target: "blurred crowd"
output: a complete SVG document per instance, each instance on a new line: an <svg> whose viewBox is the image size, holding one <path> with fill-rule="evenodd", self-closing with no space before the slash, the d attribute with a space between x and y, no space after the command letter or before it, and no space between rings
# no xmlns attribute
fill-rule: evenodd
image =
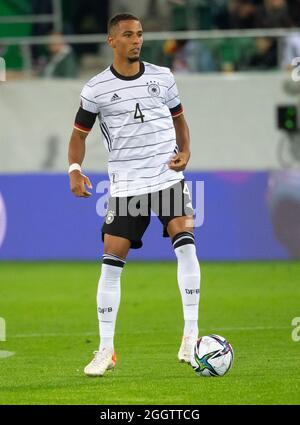
<svg viewBox="0 0 300 425"><path fill-rule="evenodd" d="M300 26L300 0L229 0L217 12L214 18L214 24L215 28L224 29L278 28L286 28Z"/></svg>
<svg viewBox="0 0 300 425"><path fill-rule="evenodd" d="M12 35L50 36L51 40L48 46L31 46L31 62L34 75L50 77L76 77L83 68L83 60L86 56L104 58L105 52L101 46L93 43L88 44L66 45L61 34L70 35L105 33L108 19L115 11L135 13L139 15L146 31L161 31L161 29L173 31L196 30L245 30L249 29L300 28L300 0L143 0L138 4L128 0L78 0L74 2L67 0L61 0L62 27L59 33L52 23L37 23L30 26L24 33L20 32L21 25L16 26L17 33ZM193 40L173 40L144 43L143 56L144 60L171 67L174 72L182 73L199 72L261 70L288 69L294 57L300 57L300 31L294 30L281 39L276 37L264 37L252 38L244 36L236 38L224 38ZM24 14L50 14L54 12L52 0L18 0L20 10L11 13L19 16L24 4ZM5 57L9 68L17 68L16 64L21 67L13 48L1 49L1 36L7 36L3 24L0 28L0 55ZM101 67L101 63L95 62L96 66Z"/></svg>
<svg viewBox="0 0 300 425"><path fill-rule="evenodd" d="M249 38L245 37L219 40L194 41L182 40L178 41L174 40L166 42L163 50L170 60L170 66L177 72L199 72L249 70L270 70L279 68L288 69L294 57L300 56L300 32L296 31L281 39L269 37ZM193 29L235 30L284 28L288 29L300 27L300 0L213 0L206 2L200 1L195 9L196 23ZM187 20L178 19L178 29L189 29ZM184 8L184 0L180 6L176 3L179 8Z"/></svg>

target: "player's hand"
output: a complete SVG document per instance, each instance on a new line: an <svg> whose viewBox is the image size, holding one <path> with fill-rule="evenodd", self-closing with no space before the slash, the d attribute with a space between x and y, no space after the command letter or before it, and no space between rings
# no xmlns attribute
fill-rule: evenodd
<svg viewBox="0 0 300 425"><path fill-rule="evenodd" d="M188 163L190 157L190 153L183 152L179 152L179 153L173 156L168 164L170 169L177 171L183 171L186 167Z"/></svg>
<svg viewBox="0 0 300 425"><path fill-rule="evenodd" d="M92 185L88 177L82 174L77 170L74 170L69 174L70 178L70 187L73 194L78 197L87 197L91 196L91 193L86 190L86 186L90 189L92 189Z"/></svg>

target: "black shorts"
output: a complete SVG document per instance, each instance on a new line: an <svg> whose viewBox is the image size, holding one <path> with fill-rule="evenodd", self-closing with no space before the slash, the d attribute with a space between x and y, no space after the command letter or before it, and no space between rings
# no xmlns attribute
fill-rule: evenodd
<svg viewBox="0 0 300 425"><path fill-rule="evenodd" d="M104 242L104 233L125 238L131 242L131 248L136 249L142 247L142 237L150 222L152 210L158 217L163 226L163 236L168 238L167 227L169 222L176 217L187 216L193 216L194 212L188 187L184 180L181 181L166 189L154 193L128 197L109 197L107 212L102 228L102 239Z"/></svg>

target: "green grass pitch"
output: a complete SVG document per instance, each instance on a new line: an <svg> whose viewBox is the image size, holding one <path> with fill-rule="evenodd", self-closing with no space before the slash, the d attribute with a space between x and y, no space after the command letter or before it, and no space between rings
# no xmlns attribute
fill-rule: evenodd
<svg viewBox="0 0 300 425"><path fill-rule="evenodd" d="M7 340L0 342L0 350L15 352L12 357L0 358L0 404L197 404L300 404L300 343L292 340L292 318L300 316L300 263L205 263L201 265L202 274L200 316L200 334L217 333L228 339L232 345L235 353L234 365L230 372L222 378L205 378L196 376L191 367L177 362L177 353L181 339L183 325L180 296L176 282L176 263L134 263L129 261L122 274L122 297L117 324L115 343L117 355L117 367L102 378L89 378L84 376L83 369L98 345L98 327L95 302L100 266L94 263L0 263L0 316L6 320Z"/></svg>

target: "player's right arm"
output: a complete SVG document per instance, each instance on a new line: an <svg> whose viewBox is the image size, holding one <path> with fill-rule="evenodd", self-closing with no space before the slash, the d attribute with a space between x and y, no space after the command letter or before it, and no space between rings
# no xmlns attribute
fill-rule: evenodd
<svg viewBox="0 0 300 425"><path fill-rule="evenodd" d="M84 159L85 153L85 141L88 134L74 128L70 139L68 157L70 165L75 163L81 165ZM82 197L88 197L92 194L87 191L85 186L92 188L91 182L88 177L84 175L78 170L74 170L69 173L70 181L70 188L72 192L75 196Z"/></svg>
<svg viewBox="0 0 300 425"><path fill-rule="evenodd" d="M69 154L68 152L69 165L76 164L75 168L80 168L85 156L85 142L86 138L93 126L98 114L98 106L93 97L92 89L87 85L83 89L81 95L81 104L76 116L74 127L69 144ZM91 189L92 187L91 183L88 177L82 174L80 169L75 169L69 173L71 190L74 195L80 197L88 197L92 194L86 190L86 186Z"/></svg>

